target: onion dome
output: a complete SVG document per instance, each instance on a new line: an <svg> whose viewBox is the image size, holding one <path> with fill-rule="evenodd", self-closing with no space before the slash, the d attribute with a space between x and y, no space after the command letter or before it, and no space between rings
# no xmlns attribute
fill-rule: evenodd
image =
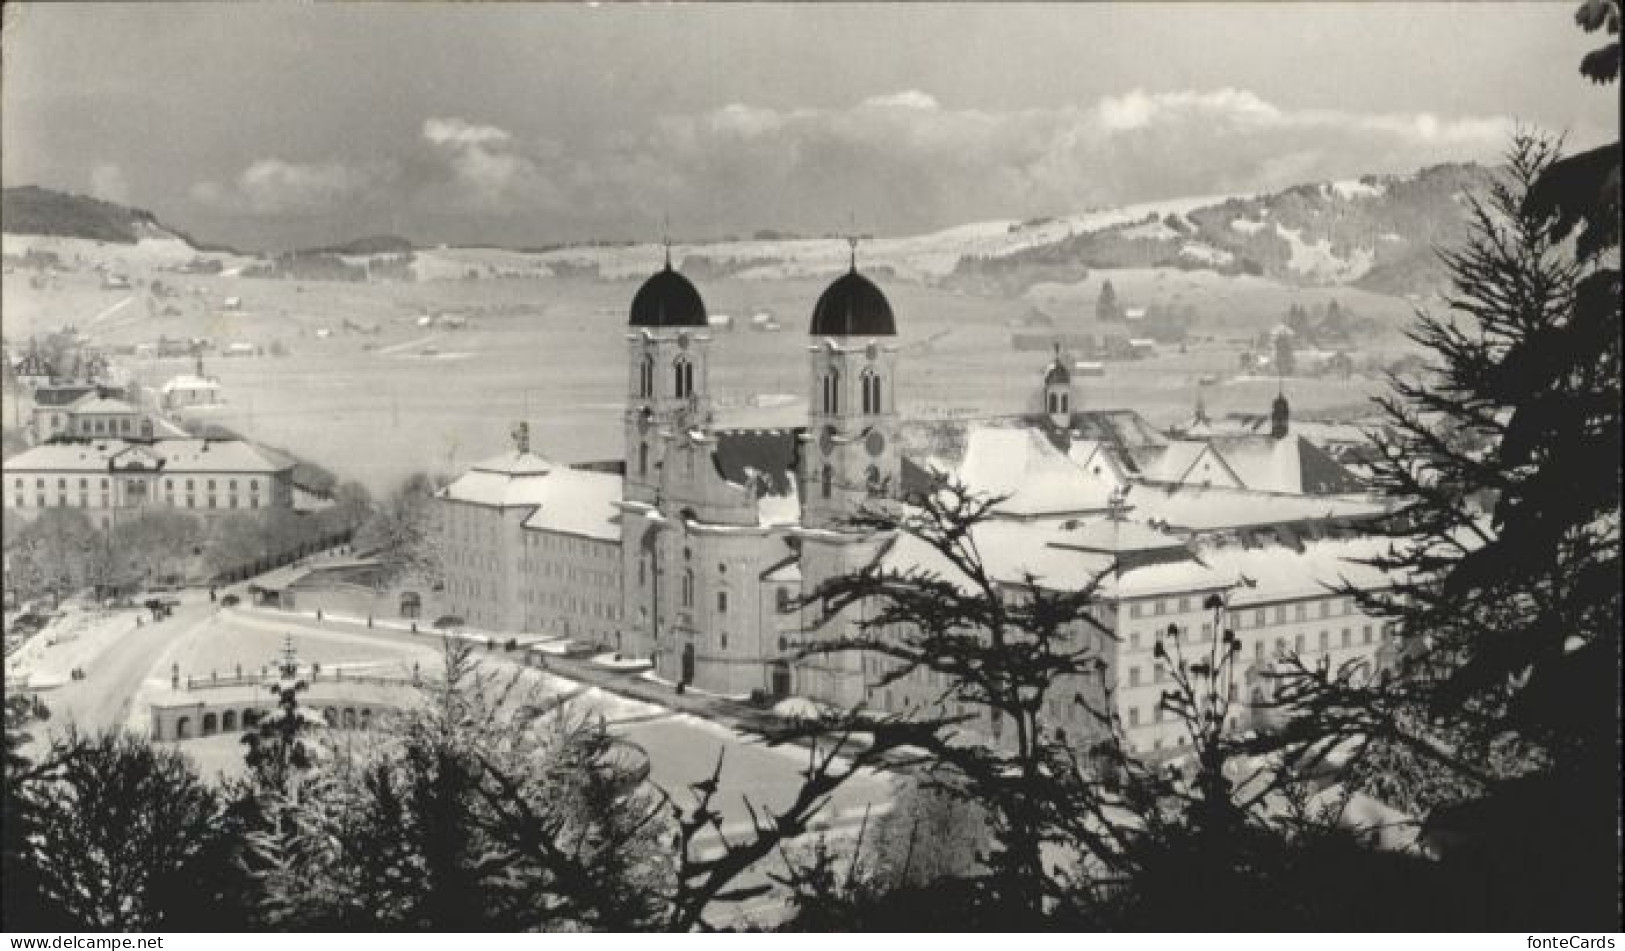
<svg viewBox="0 0 1625 951"><path fill-rule="evenodd" d="M646 280L636 293L631 304L629 326L645 328L666 328L681 327L704 328L708 326L707 312L700 294L689 280L671 268L669 260L666 267Z"/></svg>
<svg viewBox="0 0 1625 951"><path fill-rule="evenodd" d="M813 336L896 336L894 316L886 297L874 283L853 270L839 277L822 293L815 306L809 333Z"/></svg>

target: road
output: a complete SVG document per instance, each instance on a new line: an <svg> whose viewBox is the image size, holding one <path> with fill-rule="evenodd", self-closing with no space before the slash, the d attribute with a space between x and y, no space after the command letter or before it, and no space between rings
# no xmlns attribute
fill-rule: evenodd
<svg viewBox="0 0 1625 951"><path fill-rule="evenodd" d="M213 611L207 600L181 604L170 617L160 622L147 621L144 625L115 640L92 661L84 665L85 679L65 683L43 695L52 713L52 726L75 724L82 730L94 732L126 723L130 718L132 700L148 677L160 675L155 669L155 659L164 654L170 646L191 635L206 622Z"/></svg>

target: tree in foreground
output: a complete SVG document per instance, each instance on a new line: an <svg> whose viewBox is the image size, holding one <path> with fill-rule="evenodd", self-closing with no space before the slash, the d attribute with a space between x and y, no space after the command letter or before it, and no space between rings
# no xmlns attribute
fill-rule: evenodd
<svg viewBox="0 0 1625 951"><path fill-rule="evenodd" d="M1485 199L1471 203L1472 232L1466 247L1443 254L1453 285L1447 315L1421 314L1412 338L1433 356L1430 380L1394 380L1394 396L1382 400L1389 434L1380 437L1375 485L1398 502L1391 551L1373 562L1401 579L1392 592L1354 595L1401 626L1396 676L1384 682L1357 681L1345 672L1300 671L1290 693L1298 714L1288 740L1345 739L1363 751L1356 765L1375 788L1422 814L1452 886L1436 898L1454 909L1459 924L1506 929L1618 927L1618 890L1621 366L1617 143L1567 159L1547 140L1523 133L1512 144L1505 174ZM1586 3L1580 17L1618 35L1618 4Z"/></svg>

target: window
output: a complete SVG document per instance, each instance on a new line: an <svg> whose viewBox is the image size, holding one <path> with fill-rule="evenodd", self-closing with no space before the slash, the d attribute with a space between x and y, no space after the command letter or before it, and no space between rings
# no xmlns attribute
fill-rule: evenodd
<svg viewBox="0 0 1625 951"><path fill-rule="evenodd" d="M1319 615L1323 618L1328 617L1330 613L1331 604L1329 600L1322 599L1319 603Z"/></svg>
<svg viewBox="0 0 1625 951"><path fill-rule="evenodd" d="M1159 599L1154 602L1153 614L1159 616L1164 615L1166 606L1163 600Z"/></svg>
<svg viewBox="0 0 1625 951"><path fill-rule="evenodd" d="M1277 605L1274 610L1274 619L1275 623L1284 623L1286 620L1286 610L1284 605Z"/></svg>
<svg viewBox="0 0 1625 951"><path fill-rule="evenodd" d="M1130 618L1138 618L1142 616L1142 604L1138 602L1135 602L1130 604Z"/></svg>
<svg viewBox="0 0 1625 951"><path fill-rule="evenodd" d="M82 491L88 487L88 479L84 478L79 478L79 487Z"/></svg>
<svg viewBox="0 0 1625 951"><path fill-rule="evenodd" d="M1319 650L1323 652L1329 650L1329 632L1325 630L1319 631Z"/></svg>
<svg viewBox="0 0 1625 951"><path fill-rule="evenodd" d="M1267 623L1266 619L1267 615L1265 609L1259 609L1254 612L1254 627L1264 627Z"/></svg>
<svg viewBox="0 0 1625 951"><path fill-rule="evenodd" d="M1181 597L1178 601L1178 613L1185 613L1189 611L1189 598Z"/></svg>
<svg viewBox="0 0 1625 951"><path fill-rule="evenodd" d="M720 634L720 648L725 651L728 647L728 635L725 631Z"/></svg>
<svg viewBox="0 0 1625 951"><path fill-rule="evenodd" d="M653 396L654 380L654 360L652 355L646 354L642 359L639 370L639 376L638 393L640 397L648 398Z"/></svg>
<svg viewBox="0 0 1625 951"><path fill-rule="evenodd" d="M871 495L878 494L882 487L882 481L880 472L877 466L871 465L866 469L866 486L868 491Z"/></svg>
<svg viewBox="0 0 1625 951"><path fill-rule="evenodd" d="M829 465L825 465L822 470L821 477L821 497L826 500L832 498L833 468Z"/></svg>
<svg viewBox="0 0 1625 951"><path fill-rule="evenodd" d="M251 479L249 482L249 486L252 491L257 491L259 487L259 483L257 479Z"/></svg>
<svg viewBox="0 0 1625 951"><path fill-rule="evenodd" d="M1130 650L1138 651L1141 647L1141 633L1136 631L1130 633Z"/></svg>
<svg viewBox="0 0 1625 951"><path fill-rule="evenodd" d="M1138 687L1140 684L1140 669L1137 667L1130 667L1128 670L1130 687Z"/></svg>
<svg viewBox="0 0 1625 951"><path fill-rule="evenodd" d="M1161 683L1165 680L1166 672L1164 666L1161 662L1156 662L1153 668L1153 683Z"/></svg>
<svg viewBox="0 0 1625 951"><path fill-rule="evenodd" d="M65 478L59 478L58 483L58 489L64 489L68 486Z"/></svg>
<svg viewBox="0 0 1625 951"><path fill-rule="evenodd" d="M1371 644L1373 640L1373 630L1372 625L1368 624L1363 626L1363 643L1367 645Z"/></svg>
<svg viewBox="0 0 1625 951"><path fill-rule="evenodd" d="M679 398L687 398L693 394L693 364L684 357L680 357L673 363L675 391L675 395Z"/></svg>
<svg viewBox="0 0 1625 951"><path fill-rule="evenodd" d="M1294 636L1294 648L1296 653L1300 655L1304 653L1306 644L1306 638L1304 634L1300 632Z"/></svg>
<svg viewBox="0 0 1625 951"><path fill-rule="evenodd" d="M1294 606L1294 620L1299 621L1303 621L1307 619L1307 604L1299 603Z"/></svg>
<svg viewBox="0 0 1625 951"><path fill-rule="evenodd" d="M194 480L190 479L187 479L185 485L186 489L189 491L193 490L194 486Z"/></svg>
<svg viewBox="0 0 1625 951"><path fill-rule="evenodd" d="M1264 639L1261 638L1255 642L1255 662L1262 663L1265 659L1265 649L1266 647Z"/></svg>
<svg viewBox="0 0 1625 951"><path fill-rule="evenodd" d="M822 380L822 403L824 413L829 414L839 413L839 394L840 374L835 369L830 369L824 376Z"/></svg>
<svg viewBox="0 0 1625 951"><path fill-rule="evenodd" d="M1350 647L1352 642L1352 633L1350 629L1345 627L1341 632L1341 645L1344 649Z"/></svg>
<svg viewBox="0 0 1625 951"><path fill-rule="evenodd" d="M638 467L640 475L646 475L648 471L648 463L649 449L647 443L640 443L638 454Z"/></svg>
<svg viewBox="0 0 1625 951"><path fill-rule="evenodd" d="M683 576L681 586L681 602L683 607L692 609L694 602L695 580L693 569L686 569Z"/></svg>
<svg viewBox="0 0 1625 951"><path fill-rule="evenodd" d="M866 370L862 376L862 395L863 413L870 415L882 413L881 402L881 377L872 370Z"/></svg>
<svg viewBox="0 0 1625 951"><path fill-rule="evenodd" d="M1138 727L1140 720L1139 709L1136 707L1128 707L1128 723L1130 727Z"/></svg>
<svg viewBox="0 0 1625 951"><path fill-rule="evenodd" d="M784 588L778 588L776 592L776 606L779 613L787 613L790 609L790 593L788 589Z"/></svg>
<svg viewBox="0 0 1625 951"><path fill-rule="evenodd" d="M728 593L725 591L718 591L716 599L716 609L718 613L727 613L728 607Z"/></svg>

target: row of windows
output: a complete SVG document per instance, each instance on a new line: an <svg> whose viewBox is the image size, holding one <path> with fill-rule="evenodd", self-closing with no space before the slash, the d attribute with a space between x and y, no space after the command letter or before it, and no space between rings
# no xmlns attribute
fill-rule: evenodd
<svg viewBox="0 0 1625 951"><path fill-rule="evenodd" d="M257 492L260 486L259 479L251 479L246 481L250 491ZM164 479L165 491L173 491L176 487L176 479ZM14 487L20 491L25 488L26 482L24 478L18 477L14 479ZM68 478L59 476L57 483L58 489L66 489L68 485ZM238 489L238 480L234 478L226 480L228 489L234 490ZM35 480L35 487L43 489L46 485L46 479L38 476ZM217 488L216 479L207 479L205 488L212 490ZM78 480L78 487L84 490L88 485L88 479L81 476ZM184 479L184 485L187 490L195 489L194 479ZM126 480L127 485L133 488L143 484L141 480ZM104 489L109 486L109 479L104 477L99 480L100 486Z"/></svg>
<svg viewBox="0 0 1625 951"><path fill-rule="evenodd" d="M41 508L52 507L46 494L41 493L36 496L36 507ZM197 509L197 496L187 494L184 498L184 508ZM15 508L27 508L27 496L20 493L14 496ZM217 495L209 495L206 500L208 510L221 508ZM56 496L55 505L59 507L69 506L69 497L63 492ZM242 507L238 496L232 495L227 498L227 508L234 509ZM260 497L253 496L248 499L247 509L257 509L261 507ZM80 508L90 507L90 495L82 493L78 496ZM178 507L177 498L172 494L166 494L165 503L172 508ZM104 508L110 507L110 496L104 492L100 497L100 506Z"/></svg>
<svg viewBox="0 0 1625 951"><path fill-rule="evenodd" d="M1182 597L1177 599L1161 599L1129 602L1129 616L1136 619L1148 616L1162 616L1166 614L1183 614L1202 608L1202 598ZM1272 609L1264 608L1234 611L1232 615L1236 628L1268 626L1273 615L1273 623L1288 623L1288 604L1277 604ZM1354 614L1353 600L1347 597L1318 599L1315 603L1318 618ZM1292 621L1302 622L1310 618L1309 602L1298 602L1292 605Z"/></svg>
<svg viewBox="0 0 1625 951"><path fill-rule="evenodd" d="M1285 636L1274 639L1274 657L1284 656L1291 652L1302 656L1308 648L1307 635L1301 632L1295 635L1290 644ZM1253 660L1260 665L1270 659L1266 639L1260 638L1253 642ZM1335 643L1338 648L1347 649L1355 646L1355 634L1352 628L1343 627ZM1371 646L1376 642L1377 634L1375 624L1364 624L1360 633L1360 646ZM1325 653L1334 647L1330 630L1323 630L1318 633L1318 650ZM1129 687L1141 686L1141 667L1130 665L1127 669ZM1152 665L1152 683L1162 683L1165 678L1165 667L1159 662ZM1397 630L1395 625L1387 625L1386 634L1392 637ZM1210 635L1205 624L1200 641L1206 641Z"/></svg>
<svg viewBox="0 0 1625 951"><path fill-rule="evenodd" d="M550 551L574 554L592 555L607 558L615 558L618 553L618 546L614 543L542 531L529 531L522 536L522 544L526 547L542 551Z"/></svg>

